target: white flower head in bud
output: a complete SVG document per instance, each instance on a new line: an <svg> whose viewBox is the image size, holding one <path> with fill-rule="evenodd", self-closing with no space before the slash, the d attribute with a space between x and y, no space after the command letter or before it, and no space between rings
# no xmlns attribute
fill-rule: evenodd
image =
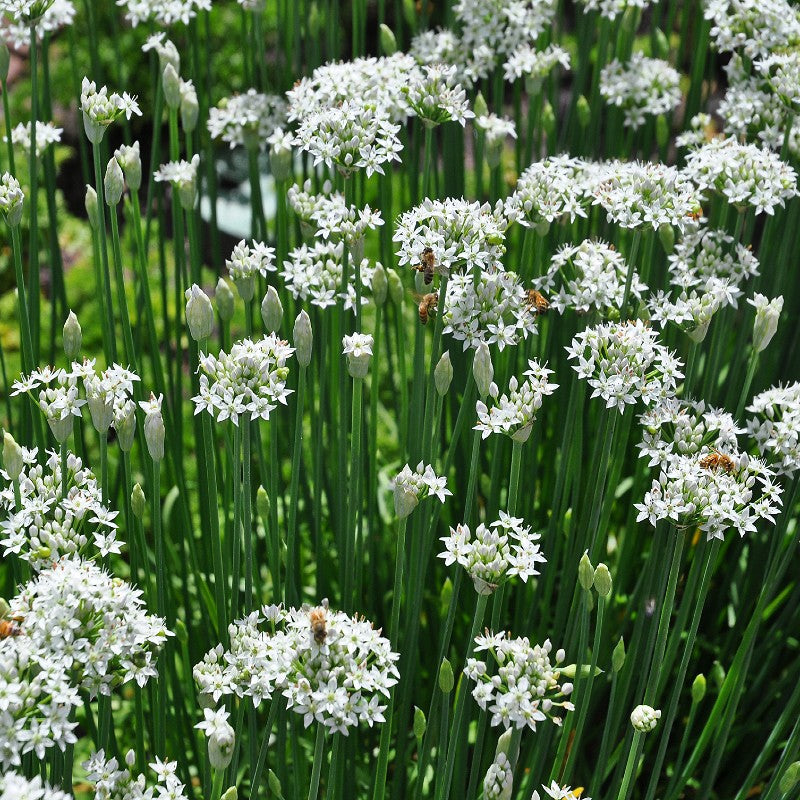
<svg viewBox="0 0 800 800"><path fill-rule="evenodd" d="M255 280L257 276L266 277L267 272L275 271L275 249L255 240L249 245L242 239L234 248L226 264L230 277L236 286L241 298L248 304L253 298L255 291Z"/></svg>
<svg viewBox="0 0 800 800"><path fill-rule="evenodd" d="M269 286L261 304L261 314L266 330L270 333L277 332L280 327L283 315L283 307L277 292L274 286Z"/></svg>
<svg viewBox="0 0 800 800"><path fill-rule="evenodd" d="M96 84L84 77L82 84L80 100L85 132L92 144L98 144L102 139L107 128L115 121L124 115L128 121L134 115L142 115L135 98L125 93L121 95L113 93L109 96L107 86L97 90Z"/></svg>
<svg viewBox="0 0 800 800"><path fill-rule="evenodd" d="M135 141L133 145L123 145L115 151L114 156L121 168L131 192L137 192L141 186L142 172L139 141Z"/></svg>
<svg viewBox="0 0 800 800"><path fill-rule="evenodd" d="M407 517L416 507L421 500L429 496L435 496L444 504L446 497L453 494L446 487L446 477L437 477L432 467L421 462L417 466L416 470L412 470L408 464L396 475L391 484L394 496L395 513L400 520Z"/></svg>
<svg viewBox="0 0 800 800"><path fill-rule="evenodd" d="M232 149L238 146L244 146L250 149L265 151L268 146L270 137L286 122L287 105L285 100L279 95L258 93L254 88L244 93L223 99L217 106L210 109L207 126L212 139L220 139L228 144Z"/></svg>
<svg viewBox="0 0 800 800"><path fill-rule="evenodd" d="M197 125L199 117L199 104L196 90L192 81L181 80L180 85L180 110L182 127L185 133L192 133L195 129Z"/></svg>
<svg viewBox="0 0 800 800"><path fill-rule="evenodd" d="M223 770L227 768L232 759L236 738L234 730L228 721L229 713L223 708L216 710L204 708L204 721L194 727L204 731L208 742L209 761L214 770Z"/></svg>
<svg viewBox="0 0 800 800"><path fill-rule="evenodd" d="M646 705L638 705L631 713L630 720L634 730L640 733L648 733L655 729L661 716L661 711Z"/></svg>
<svg viewBox="0 0 800 800"><path fill-rule="evenodd" d="M162 72L162 87L165 101L169 109L174 110L179 108L181 100L181 95L180 86L181 80L177 70L171 63L167 63Z"/></svg>
<svg viewBox="0 0 800 800"><path fill-rule="evenodd" d="M164 450L165 428L161 410L163 395L156 396L151 393L150 399L146 401L140 401L139 406L145 413L144 432L149 454L154 461L161 461L164 456Z"/></svg>
<svg viewBox="0 0 800 800"><path fill-rule="evenodd" d="M199 155L195 154L190 162L184 160L163 164L154 174L155 182L169 182L178 193L181 205L184 210L190 211L194 208L197 197L197 173L199 165Z"/></svg>
<svg viewBox="0 0 800 800"><path fill-rule="evenodd" d="M170 0L166 2L162 0L117 0L117 5L125 7L125 17L134 28L142 24L152 22L158 27L168 28L180 22L187 26L200 10L211 11L211 0Z"/></svg>
<svg viewBox="0 0 800 800"><path fill-rule="evenodd" d="M356 379L362 379L366 377L372 356L373 338L371 334L365 334L357 332L351 335L345 335L342 340L343 348L343 354L347 356L348 370L351 376Z"/></svg>
<svg viewBox="0 0 800 800"><path fill-rule="evenodd" d="M70 361L74 360L80 352L82 341L82 331L77 317L71 309L64 324L62 341L65 354Z"/></svg>
<svg viewBox="0 0 800 800"><path fill-rule="evenodd" d="M124 175L119 163L114 156L108 162L104 182L104 192L106 203L110 206L115 206L120 202L124 189Z"/></svg>
<svg viewBox="0 0 800 800"><path fill-rule="evenodd" d="M784 300L781 295L770 300L765 296L755 292L753 298L747 301L756 309L753 333L753 347L756 353L762 352L767 347L777 331L778 324L783 307Z"/></svg>
<svg viewBox="0 0 800 800"><path fill-rule="evenodd" d="M495 759L489 768L484 779L483 787L485 800L510 800L513 788L513 774L511 764L507 755L501 752L496 755Z"/></svg>
<svg viewBox="0 0 800 800"><path fill-rule="evenodd" d="M7 223L10 227L16 227L20 223L22 216L24 199L24 195L17 180L11 174L6 172L0 179L0 213L2 213Z"/></svg>

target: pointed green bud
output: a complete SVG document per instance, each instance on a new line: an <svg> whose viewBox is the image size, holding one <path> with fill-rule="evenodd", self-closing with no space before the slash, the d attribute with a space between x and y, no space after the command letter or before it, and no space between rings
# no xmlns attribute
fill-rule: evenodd
<svg viewBox="0 0 800 800"><path fill-rule="evenodd" d="M592 588L594 579L594 569L588 556L588 552L585 551L579 562L578 575L580 585L584 590L588 591Z"/></svg>
<svg viewBox="0 0 800 800"><path fill-rule="evenodd" d="M282 785L280 780L276 774L272 769L268 769L268 786L271 793L278 797L282 797Z"/></svg>
<svg viewBox="0 0 800 800"><path fill-rule="evenodd" d="M542 127L546 135L548 142L554 142L556 135L556 117L552 106L549 101L545 101L542 109L541 120Z"/></svg>
<svg viewBox="0 0 800 800"><path fill-rule="evenodd" d="M439 675L439 687L443 694L448 694L453 690L454 684L454 676L452 667L448 659L446 657L442 662Z"/></svg>
<svg viewBox="0 0 800 800"><path fill-rule="evenodd" d="M181 81L177 71L172 64L167 64L164 68L162 74L162 85L165 101L169 108L175 110L180 107L181 99Z"/></svg>
<svg viewBox="0 0 800 800"><path fill-rule="evenodd" d="M383 306L386 300L388 293L388 279L386 269L379 263L377 263L372 278L372 292L376 306Z"/></svg>
<svg viewBox="0 0 800 800"><path fill-rule="evenodd" d="M200 342L210 337L213 331L214 317L213 309L210 299L196 283L184 292L187 299L186 308L186 319L190 334L194 340Z"/></svg>
<svg viewBox="0 0 800 800"><path fill-rule="evenodd" d="M630 719L632 726L637 733L648 733L655 729L661 716L661 711L646 705L639 705L631 712Z"/></svg>
<svg viewBox="0 0 800 800"><path fill-rule="evenodd" d="M666 254L668 255L672 253L674 249L675 239L675 234L672 225L665 223L659 227L658 231L659 239Z"/></svg>
<svg viewBox="0 0 800 800"><path fill-rule="evenodd" d="M561 676L573 679L578 675L582 680L588 677L592 674L592 670L590 664L582 664L579 671L576 664L570 664L558 669ZM603 673L603 671L600 667L596 666L593 673L594 678Z"/></svg>
<svg viewBox="0 0 800 800"><path fill-rule="evenodd" d="M134 515L137 519L142 520L146 504L146 499L141 485L137 482L134 486L131 495L131 508Z"/></svg>
<svg viewBox="0 0 800 800"><path fill-rule="evenodd" d="M100 218L98 204L98 200L96 192L94 188L88 185L86 186L85 207L90 224L93 230L98 230L100 222Z"/></svg>
<svg viewBox="0 0 800 800"><path fill-rule="evenodd" d="M626 656L625 649L624 640L621 636L612 653L612 670L614 673L618 673L624 665Z"/></svg>
<svg viewBox="0 0 800 800"><path fill-rule="evenodd" d="M231 786L221 796L220 800L238 800L238 791L236 786Z"/></svg>
<svg viewBox="0 0 800 800"><path fill-rule="evenodd" d="M510 750L512 739L513 729L509 728L499 738L497 743L495 756L502 754L508 756Z"/></svg>
<svg viewBox="0 0 800 800"><path fill-rule="evenodd" d="M230 321L233 316L234 312L235 299L232 291L226 281L220 276L216 286L215 296L218 314L224 322Z"/></svg>
<svg viewBox="0 0 800 800"><path fill-rule="evenodd" d="M415 706L413 722L413 729L416 740L421 740L426 732L427 722L424 712L420 708Z"/></svg>
<svg viewBox="0 0 800 800"><path fill-rule="evenodd" d="M670 135L670 128L669 123L665 115L659 114L656 118L656 141L660 149L661 148L665 148L668 143Z"/></svg>
<svg viewBox="0 0 800 800"><path fill-rule="evenodd" d="M159 68L162 73L168 64L172 65L176 72L180 72L180 56L176 47L172 41L167 39L163 43L156 46L156 50L159 61Z"/></svg>
<svg viewBox="0 0 800 800"><path fill-rule="evenodd" d="M454 373L453 368L449 354L449 351L445 351L439 360L434 370L434 382L437 393L442 397L447 394L453 378Z"/></svg>
<svg viewBox="0 0 800 800"><path fill-rule="evenodd" d="M692 685L691 691L692 703L696 705L702 701L706 693L707 686L705 677L702 673L697 675Z"/></svg>
<svg viewBox="0 0 800 800"><path fill-rule="evenodd" d="M663 60L667 60L669 56L670 48L669 42L667 37L663 30L658 27L655 32L655 45L653 53L655 57Z"/></svg>
<svg viewBox="0 0 800 800"><path fill-rule="evenodd" d="M77 358L80 352L82 343L82 330L77 317L71 309L64 324L62 341L65 354L68 360L72 361Z"/></svg>
<svg viewBox="0 0 800 800"><path fill-rule="evenodd" d="M779 784L779 791L784 794L789 794L800 781L800 761L795 761L787 767L780 779Z"/></svg>
<svg viewBox="0 0 800 800"><path fill-rule="evenodd" d="M269 286L261 304L261 315L267 332L274 333L279 330L283 314L283 307L277 292L274 286Z"/></svg>
<svg viewBox="0 0 800 800"><path fill-rule="evenodd" d="M712 682L717 692L720 691L724 683L726 675L726 671L719 661L715 660L712 665L710 676Z"/></svg>
<svg viewBox="0 0 800 800"><path fill-rule="evenodd" d="M121 168L116 158L112 157L108 162L104 182L104 192L106 203L112 207L118 204L122 196L124 189L124 176Z"/></svg>
<svg viewBox="0 0 800 800"><path fill-rule="evenodd" d="M473 104L473 108L476 118L479 118L488 115L489 111L486 101L482 93L479 91Z"/></svg>
<svg viewBox="0 0 800 800"><path fill-rule="evenodd" d="M417 23L417 13L415 0L402 0L402 6L403 16L406 23L411 29L412 31L416 31Z"/></svg>
<svg viewBox="0 0 800 800"><path fill-rule="evenodd" d="M386 56L390 56L397 52L397 45L396 38L392 30L386 24L381 23L379 27L379 34L381 50L382 54Z"/></svg>
<svg viewBox="0 0 800 800"><path fill-rule="evenodd" d="M24 466L23 452L20 446L9 432L5 430L4 435L2 456L3 458L3 467L13 482L19 478Z"/></svg>
<svg viewBox="0 0 800 800"><path fill-rule="evenodd" d="M488 396L491 383L493 379L493 367L488 346L483 340L475 351L473 363L473 374L480 399L483 399Z"/></svg>
<svg viewBox="0 0 800 800"><path fill-rule="evenodd" d="M192 133L196 128L199 116L199 105L196 91L192 83L181 81L181 88L180 112L182 127L185 133Z"/></svg>
<svg viewBox="0 0 800 800"><path fill-rule="evenodd" d="M393 268L389 268L387 271L389 294L392 303L397 306L401 306L403 301L403 295L404 293L402 281L398 273Z"/></svg>
<svg viewBox="0 0 800 800"><path fill-rule="evenodd" d="M256 507L259 515L264 519L268 518L270 510L270 503L269 496L262 484L258 488L256 498Z"/></svg>
<svg viewBox="0 0 800 800"><path fill-rule="evenodd" d="M606 598L611 594L613 586L612 579L608 568L604 563L600 563L595 570L594 575L594 586L600 596Z"/></svg>
<svg viewBox="0 0 800 800"><path fill-rule="evenodd" d="M444 618L447 614L453 593L453 585L449 577L447 577L442 586L439 597L439 609L440 617Z"/></svg>
<svg viewBox="0 0 800 800"><path fill-rule="evenodd" d="M577 115L580 127L584 129L587 127L591 119L591 109L587 100L583 95L580 95L576 104Z"/></svg>

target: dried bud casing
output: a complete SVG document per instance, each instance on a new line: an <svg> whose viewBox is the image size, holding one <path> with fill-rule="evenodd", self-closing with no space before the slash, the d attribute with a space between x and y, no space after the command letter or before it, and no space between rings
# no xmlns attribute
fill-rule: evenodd
<svg viewBox="0 0 800 800"><path fill-rule="evenodd" d="M295 354L301 367L307 367L311 361L313 345L313 333L310 318L305 310L301 310L295 321L293 332L293 341L295 348Z"/></svg>
<svg viewBox="0 0 800 800"><path fill-rule="evenodd" d="M261 316L267 332L272 333L279 331L283 314L283 307L277 292L274 286L269 286L261 304Z"/></svg>
<svg viewBox="0 0 800 800"><path fill-rule="evenodd" d="M71 309L64 324L62 340L64 352L68 360L72 361L79 355L82 343L82 330L77 317Z"/></svg>

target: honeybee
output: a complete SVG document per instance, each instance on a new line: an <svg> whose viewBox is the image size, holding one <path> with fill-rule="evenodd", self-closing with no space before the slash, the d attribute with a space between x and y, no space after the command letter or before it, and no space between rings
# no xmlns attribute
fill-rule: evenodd
<svg viewBox="0 0 800 800"><path fill-rule="evenodd" d="M22 635L22 631L17 623L22 620L19 618L13 618L11 619L0 619L0 640L1 640Z"/></svg>
<svg viewBox="0 0 800 800"><path fill-rule="evenodd" d="M328 633L326 615L328 604L327 600L323 600L321 606L311 609L309 613L310 625L314 640L321 646L325 641Z"/></svg>
<svg viewBox="0 0 800 800"><path fill-rule="evenodd" d="M438 293L435 292L423 295L415 295L415 299L418 303L418 308L419 320L423 325L427 324L430 313L436 310L438 301Z"/></svg>
<svg viewBox="0 0 800 800"><path fill-rule="evenodd" d="M545 314L549 308L550 304L546 297L540 292L534 289L531 289L526 292L526 308L531 311L537 314Z"/></svg>
<svg viewBox="0 0 800 800"><path fill-rule="evenodd" d="M427 246L422 253L421 260L419 264L413 267L416 271L424 273L424 283L427 285L431 284L433 280L435 268L435 259L433 249Z"/></svg>
<svg viewBox="0 0 800 800"><path fill-rule="evenodd" d="M730 475L735 469L735 464L731 457L714 450L700 460L700 466L705 469L713 471L721 470Z"/></svg>

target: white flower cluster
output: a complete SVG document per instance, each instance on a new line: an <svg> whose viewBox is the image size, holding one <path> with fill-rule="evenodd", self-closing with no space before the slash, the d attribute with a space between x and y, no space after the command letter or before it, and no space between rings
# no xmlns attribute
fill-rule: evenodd
<svg viewBox="0 0 800 800"><path fill-rule="evenodd" d="M342 193L329 191L330 186L328 182L323 186L323 194L312 194L310 181L306 181L302 190L295 184L288 191L288 202L299 218L304 230L326 240L338 241L343 240L351 247L360 243L367 231L375 229L385 223L379 211L371 209L369 205L359 208L347 204Z"/></svg>
<svg viewBox="0 0 800 800"><path fill-rule="evenodd" d="M514 375L510 379L508 393L500 396L496 383L492 382L489 388L489 394L495 401L490 409L481 399L475 403L478 422L473 429L481 431L483 440L495 433L504 434L519 442L525 442L529 438L537 412L541 407L544 397L553 394L559 384L548 383L548 377L554 373L534 359L528 359L528 368L523 374L524 379L521 384Z"/></svg>
<svg viewBox="0 0 800 800"><path fill-rule="evenodd" d="M98 694L109 695L113 687L134 680L140 687L157 674L155 663L158 652L171 634L162 618L147 613L141 591L119 578L115 578L92 562L68 556L49 569L42 571L10 601L10 616L21 618L19 638L29 642L35 652L57 661L75 686L86 691L93 697Z"/></svg>
<svg viewBox="0 0 800 800"><path fill-rule="evenodd" d="M710 447L725 453L738 448L738 435L744 432L738 426L730 413L708 406L702 401L690 401L672 397L666 399L642 414L639 419L642 427L642 440L638 445L640 458L649 458L648 466L665 466L675 455L695 455Z"/></svg>
<svg viewBox="0 0 800 800"><path fill-rule="evenodd" d="M187 800L186 788L176 775L177 762L163 761L159 758L149 765L156 775L156 784L148 786L144 775L133 776L130 771L135 763L135 754L131 749L126 753L124 765L120 765L116 757L107 758L103 749L94 753L82 766L88 772L87 779L94 784L94 800Z"/></svg>
<svg viewBox="0 0 800 800"><path fill-rule="evenodd" d="M197 174L199 166L199 154L195 154L190 161L182 160L169 162L161 165L154 175L154 181L169 183L178 193L182 207L186 210L194 209L197 193Z"/></svg>
<svg viewBox="0 0 800 800"><path fill-rule="evenodd" d="M314 166L324 162L329 168L336 168L341 174L348 176L357 169L365 169L368 177L375 173L384 174L383 164L401 160L399 156L402 146L397 136L400 126L390 121L387 113L381 108L370 109L359 101L348 99L338 106L309 113L301 119L294 142L314 157Z"/></svg>
<svg viewBox="0 0 800 800"><path fill-rule="evenodd" d="M555 781L551 781L550 786L542 784L545 795L553 800L592 800L591 798L583 796L581 789L573 789L569 786L559 786ZM531 800L540 800L539 792L534 790Z"/></svg>
<svg viewBox="0 0 800 800"><path fill-rule="evenodd" d="M492 634L475 637L476 651L488 651L497 665L497 675L491 675L487 662L470 657L463 673L477 684L471 693L481 709L491 713L490 726L514 727L520 729L527 727L535 731L538 723L549 719L558 726L562 723L561 711L574 711L574 705L566 699L572 692L572 683L560 684L558 665L565 659L564 650L559 650L555 656L555 666L550 662L551 642L547 639L543 645L532 645L527 637L511 639L503 632Z"/></svg>
<svg viewBox="0 0 800 800"><path fill-rule="evenodd" d="M343 243L323 242L316 241L313 246L302 245L289 253L288 260L284 261L280 275L289 291L295 299L307 300L313 305L323 309L335 305L338 299L344 299L344 310L355 310L356 294L353 280L354 264L350 263L348 280L345 292L341 293ZM364 258L359 265L362 288L371 290L373 276L377 265ZM369 298L362 293L361 304L369 303Z"/></svg>
<svg viewBox="0 0 800 800"><path fill-rule="evenodd" d="M383 715L391 687L398 682L396 663L400 656L391 650L391 643L363 617L349 617L344 612L328 610L325 601L322 606L314 609L286 609L271 607L254 612L230 626L230 651L225 651L220 645L206 654L203 660L194 667L194 677L202 694L216 701L225 696L250 697L255 705L279 692L287 699L288 706L302 716L306 728L315 721L333 732L348 734L350 728L362 723L371 725L385 721ZM261 623L269 623L269 631L262 630Z"/></svg>
<svg viewBox="0 0 800 800"><path fill-rule="evenodd" d="M755 416L748 420L747 426L748 432L753 438L761 454L772 463L779 474L794 475L800 467L800 383L793 383L785 386L772 387L755 396L747 410Z"/></svg>
<svg viewBox="0 0 800 800"><path fill-rule="evenodd" d="M597 181L593 189L594 203L602 206L610 221L624 228L637 228L646 225L657 231L662 225L669 225L682 231L687 223L701 212L700 194L690 178L694 173L687 174L674 167L652 162L630 162L614 161L607 164L598 172Z"/></svg>
<svg viewBox="0 0 800 800"><path fill-rule="evenodd" d="M409 48L410 55L420 64L426 65L442 63L458 65L459 57L461 53L461 45L458 36L452 31L448 29L434 30L427 29L419 32L412 38Z"/></svg>
<svg viewBox="0 0 800 800"><path fill-rule="evenodd" d="M585 14L591 11L598 11L600 16L605 19L612 21L619 15L623 13L629 8L637 8L642 9L646 8L651 4L652 0L579 0L583 6Z"/></svg>
<svg viewBox="0 0 800 800"><path fill-rule="evenodd" d="M0 37L10 45L17 49L30 46L31 36L31 26L27 20L31 15L25 11L36 5L40 10L43 4L38 0L5 0L0 6ZM72 0L48 0L44 11L35 21L35 32L37 41L41 42L46 35L51 35L74 21L75 13L75 8Z"/></svg>
<svg viewBox="0 0 800 800"><path fill-rule="evenodd" d="M651 321L665 327L667 323L673 323L682 329L694 342L698 343L704 340L713 316L719 308L731 304L732 300L726 283L720 283L703 291L692 289L679 288L675 291L666 292L660 289L648 298L647 305Z"/></svg>
<svg viewBox="0 0 800 800"><path fill-rule="evenodd" d="M277 403L286 404L286 398L292 391L285 386L288 373L286 361L295 350L273 333L258 341L247 339L235 342L228 354L221 350L219 356L200 353L200 363L199 394L192 398L195 405L195 414L206 411L219 422L229 419L238 426L239 418L268 420Z"/></svg>
<svg viewBox="0 0 800 800"><path fill-rule="evenodd" d="M229 144L231 148L242 146L264 150L268 147L268 138L285 123L287 103L282 96L259 93L253 88L244 93L223 99L217 106L210 109L207 126L212 139L221 139Z"/></svg>
<svg viewBox="0 0 800 800"><path fill-rule="evenodd" d="M298 121L322 109L335 107L354 97L366 108L379 109L393 122L403 122L408 115L409 110L403 89L421 74L414 57L403 53L396 53L390 56L378 58L359 58L352 61L327 63L316 68L310 77L304 77L286 93L289 102L288 117L289 121Z"/></svg>
<svg viewBox="0 0 800 800"><path fill-rule="evenodd" d="M426 198L421 204L403 213L397 222L393 241L402 243L397 253L399 265L418 265L426 248L431 248L437 273L447 275L452 270L502 268L500 260L505 251L505 233L508 223L503 213L502 202L498 201L493 210L489 203L470 202L461 198L448 198L442 201Z"/></svg>
<svg viewBox="0 0 800 800"><path fill-rule="evenodd" d="M445 550L439 554L447 566L457 563L465 569L472 579L476 592L481 595L490 595L507 580L515 576L526 582L529 578L540 574L536 565L547 562L538 543L541 534L531 532L531 527L524 524L524 520L500 511L498 520L488 526L482 523L478 525L473 536L468 525L459 525L455 528L450 527L450 535L441 539Z"/></svg>
<svg viewBox="0 0 800 800"><path fill-rule="evenodd" d="M501 351L507 346L514 346L531 334L536 332L536 313L516 273L482 270L476 283L471 274L452 276L447 286L447 295L443 313L444 332L463 342L463 349L476 348L483 342L497 345Z"/></svg>
<svg viewBox="0 0 800 800"><path fill-rule="evenodd" d="M601 96L610 104L624 110L624 125L636 129L645 123L647 115L667 114L681 102L681 92L679 86L680 75L669 63L660 59L645 57L643 53L636 51L626 63L615 59L602 69L599 83Z"/></svg>
<svg viewBox="0 0 800 800"><path fill-rule="evenodd" d="M374 340L372 335L358 332L348 335L344 335L342 339L342 354L346 356L349 373L353 378L364 379L367 374L373 352Z"/></svg>
<svg viewBox="0 0 800 800"><path fill-rule="evenodd" d="M731 204L739 207L752 206L757 214L764 213L773 214L775 206L783 206L786 200L797 195L797 175L794 169L782 161L775 153L752 144L742 144L734 138L713 140L688 153L685 171L702 190L711 190L725 196Z"/></svg>
<svg viewBox="0 0 800 800"><path fill-rule="evenodd" d="M579 313L594 312L602 318L617 317L624 298L628 266L621 253L603 241L586 240L577 245L566 245L558 249L552 258L548 271L541 277L534 280L535 287L548 294L551 307L561 313L570 308ZM634 270L630 288L630 296L638 301L648 289Z"/></svg>
<svg viewBox="0 0 800 800"><path fill-rule="evenodd" d="M500 752L496 756L486 773L483 784L483 794L484 800L510 800L513 787L513 773L511 764L506 753Z"/></svg>
<svg viewBox="0 0 800 800"><path fill-rule="evenodd" d="M225 265L231 278L234 282L240 295L246 303L252 300L255 292L255 281L258 276L265 278L268 272L276 271L275 258L275 249L255 240L249 245L242 239L233 249L230 258L226 260Z"/></svg>
<svg viewBox="0 0 800 800"><path fill-rule="evenodd" d="M565 69L570 69L570 60L569 53L560 46L551 44L541 51L525 41L509 55L504 67L505 80L509 81L524 78L528 81L540 86L545 77L559 64Z"/></svg>
<svg viewBox="0 0 800 800"><path fill-rule="evenodd" d="M710 35L717 49L723 52L740 51L750 59L754 60L781 48L795 46L800 42L800 14L795 6L784 0L703 0L703 11L705 18L713 22Z"/></svg>
<svg viewBox="0 0 800 800"><path fill-rule="evenodd" d="M642 733L648 733L655 729L661 716L661 711L646 705L638 705L631 713L630 718L631 724L635 731Z"/></svg>
<svg viewBox="0 0 800 800"><path fill-rule="evenodd" d="M19 183L15 177L6 171L0 179L0 213L2 213L8 224L13 226L18 225L21 220L24 196Z"/></svg>
<svg viewBox="0 0 800 800"><path fill-rule="evenodd" d="M800 53L795 49L790 51L771 53L755 65L757 69L765 78L770 88L787 107L796 109L800 103Z"/></svg>
<svg viewBox="0 0 800 800"><path fill-rule="evenodd" d="M677 147L694 148L699 147L712 139L716 134L716 128L710 114L704 112L700 112L692 117L689 123L689 127L676 137L675 142Z"/></svg>
<svg viewBox="0 0 800 800"><path fill-rule="evenodd" d="M62 475L61 455L55 452L49 453L46 465L36 464L36 451L22 448L24 467L18 478L20 503L16 504L13 488L6 472L0 471L7 483L0 495L0 509L5 517L0 524L0 542L6 555L13 553L30 564L34 570L45 569L65 555L90 555L90 549L95 549L103 556L120 552L121 543L117 539L116 511L112 511L103 504L101 490L93 473L84 467L79 457L71 453L67 455L66 476ZM66 494L62 496L62 488L66 486Z"/></svg>
<svg viewBox="0 0 800 800"><path fill-rule="evenodd" d="M412 76L404 91L410 114L419 118L426 126L430 127L454 120L464 126L469 118L475 117L470 109L464 88L457 83L456 67L443 64L424 65L422 74Z"/></svg>
<svg viewBox="0 0 800 800"><path fill-rule="evenodd" d="M681 528L699 528L707 533L708 539L723 539L726 530L733 527L741 536L756 530L756 523L763 518L774 524L776 512L780 509L782 488L774 479L774 474L763 461L733 450L728 453L705 449L697 453L675 455L661 466L659 477L654 480L642 503L634 504L638 512L637 521L647 520L654 528L659 520L669 520Z"/></svg>
<svg viewBox="0 0 800 800"><path fill-rule="evenodd" d="M61 141L61 135L64 130L50 123L36 121L36 148L37 152L41 152L50 145ZM31 133L31 122L26 124L20 123L11 130L11 140L12 144L21 147L26 153L30 153ZM8 143L8 138L6 135L3 140Z"/></svg>
<svg viewBox="0 0 800 800"><path fill-rule="evenodd" d="M445 476L440 477L435 474L432 466L420 462L413 471L407 463L391 482L391 488L393 492L395 512L399 518L406 518L420 502L427 497L434 496L442 503L453 493L446 488L447 481Z"/></svg>
<svg viewBox="0 0 800 800"><path fill-rule="evenodd" d="M71 796L59 789L53 788L43 781L38 775L29 780L21 775L13 773L8 773L0 777L0 800L70 800Z"/></svg>
<svg viewBox="0 0 800 800"><path fill-rule="evenodd" d="M94 143L99 142L102 138L105 131L112 123L124 115L129 120L133 114L141 116L141 112L135 99L125 92L121 95L116 93L108 94L108 89L104 85L99 91L95 83L84 77L82 82L80 100L85 127L88 138Z"/></svg>
<svg viewBox="0 0 800 800"><path fill-rule="evenodd" d="M667 348L658 342L658 334L639 320L619 323L602 323L578 333L567 348L568 357L577 361L573 366L580 378L586 379L593 390L591 397L601 396L606 402L607 409L617 407L621 414L627 404L635 404L640 398L647 406L675 394L676 380L682 376L679 359Z"/></svg>
<svg viewBox="0 0 800 800"><path fill-rule="evenodd" d="M211 0L117 0L117 5L125 8L125 17L133 27L149 22L153 22L162 27L169 27L178 22L187 25L196 15L198 11L211 9Z"/></svg>
<svg viewBox="0 0 800 800"><path fill-rule="evenodd" d="M488 145L490 146L495 143L502 142L508 137L515 139L517 138L516 130L514 122L510 119L492 113L479 116L475 121L476 127L483 131Z"/></svg>

